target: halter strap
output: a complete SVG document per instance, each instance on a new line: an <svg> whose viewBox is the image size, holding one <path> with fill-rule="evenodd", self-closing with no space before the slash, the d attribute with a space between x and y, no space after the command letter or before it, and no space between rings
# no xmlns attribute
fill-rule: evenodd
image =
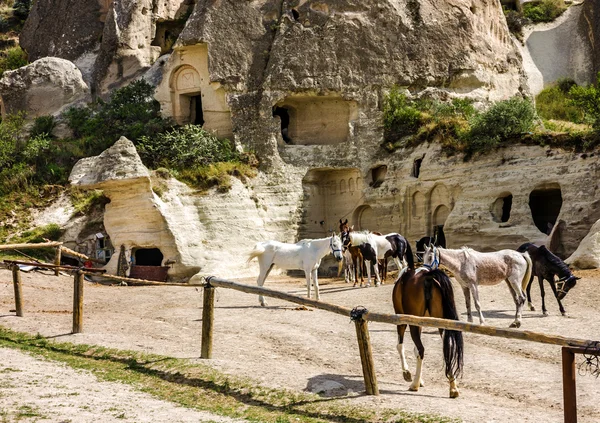
<svg viewBox="0 0 600 423"><path fill-rule="evenodd" d="M332 253L336 253L334 252L338 251L342 253L343 253L343 250L339 249L335 249L333 245L333 239L335 235L332 235L330 238L330 247L332 251Z"/></svg>
<svg viewBox="0 0 600 423"><path fill-rule="evenodd" d="M433 249L434 259L431 265L425 264L424 262L423 267L424 267L429 270L434 270L438 268L440 264L439 257L439 253L438 249L434 246L432 247Z"/></svg>

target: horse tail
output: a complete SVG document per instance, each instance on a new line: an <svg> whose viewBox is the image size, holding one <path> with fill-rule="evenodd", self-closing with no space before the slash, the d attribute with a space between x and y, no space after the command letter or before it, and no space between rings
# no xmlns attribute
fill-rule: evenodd
<svg viewBox="0 0 600 423"><path fill-rule="evenodd" d="M530 281L532 274L533 269L532 266L532 261L528 252L527 252L522 253L522 254L526 261L527 265L527 269L524 277L522 281L522 288L523 292L525 292Z"/></svg>
<svg viewBox="0 0 600 423"><path fill-rule="evenodd" d="M448 377L456 378L462 373L464 344L462 332L454 330L444 330L443 339L443 350L445 365L445 372ZM454 320L459 320L454 298L454 293L451 281L445 272L440 269L436 269L429 273L438 283L442 297L443 311L443 318Z"/></svg>
<svg viewBox="0 0 600 423"><path fill-rule="evenodd" d="M257 243L253 250L250 253L246 262L249 263L255 258L259 257L265 253L265 248L262 243Z"/></svg>
<svg viewBox="0 0 600 423"><path fill-rule="evenodd" d="M415 267L414 258L412 250L410 245L408 241L406 239L406 242L405 257L408 263L408 267L412 269L416 268Z"/></svg>

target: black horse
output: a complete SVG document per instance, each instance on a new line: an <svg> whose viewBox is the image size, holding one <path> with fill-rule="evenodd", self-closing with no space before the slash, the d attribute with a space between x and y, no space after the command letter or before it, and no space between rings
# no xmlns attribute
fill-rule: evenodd
<svg viewBox="0 0 600 423"><path fill-rule="evenodd" d="M442 224L434 227L434 236L427 236L423 237L416 242L416 249L415 253L417 260L422 261L422 256L426 246L434 245L439 247L446 248L446 241L444 233L442 228Z"/></svg>
<svg viewBox="0 0 600 423"><path fill-rule="evenodd" d="M535 309L531 302L530 289L534 277L537 276L539 282L542 300L542 310L544 315L548 315L545 303L545 293L543 283L544 279L548 281L558 303L560 312L564 316L566 312L561 302L568 292L576 283L579 278L574 276L566 264L558 257L551 252L544 246L539 247L531 243L525 243L516 250L522 253L527 251L531 258L533 265L532 274L526 289L528 302L530 310L534 311ZM559 277L557 283L554 279L555 275Z"/></svg>

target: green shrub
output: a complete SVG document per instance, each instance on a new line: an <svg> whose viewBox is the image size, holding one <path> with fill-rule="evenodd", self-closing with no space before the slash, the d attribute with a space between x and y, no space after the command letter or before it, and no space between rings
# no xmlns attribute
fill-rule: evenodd
<svg viewBox="0 0 600 423"><path fill-rule="evenodd" d="M556 81L555 85L557 86L559 90L565 94L568 94L571 88L578 85L574 79L570 78L561 78Z"/></svg>
<svg viewBox="0 0 600 423"><path fill-rule="evenodd" d="M127 86L113 92L108 101L99 100L95 103L82 108L71 108L65 112L64 117L77 138L87 138L88 155L95 155L107 148L123 135L134 142L145 136L153 136L172 127L172 121L163 118L160 114L160 105L153 97L154 88L144 80L132 82Z"/></svg>
<svg viewBox="0 0 600 423"><path fill-rule="evenodd" d="M520 135L530 131L534 128L534 124L536 117L536 113L531 101L517 96L510 99L498 102L493 105L486 111L480 114L474 116L471 120L471 128L468 135L469 142L469 146L468 150L472 152L489 150L508 138Z"/></svg>
<svg viewBox="0 0 600 423"><path fill-rule="evenodd" d="M551 22L561 15L567 8L565 5L563 0L543 0L539 2L524 3L523 8L523 12L524 16L533 22Z"/></svg>
<svg viewBox="0 0 600 423"><path fill-rule="evenodd" d="M194 125L187 125L162 134L142 137L137 144L138 152L146 165L153 168L162 167L179 170L201 166L205 166L212 163L234 161L239 159L229 140L218 138L201 127Z"/></svg>
<svg viewBox="0 0 600 423"><path fill-rule="evenodd" d="M504 8L504 12L507 24L509 31L515 35L518 39L522 41L523 33L523 27L531 21L526 17L524 16L522 12Z"/></svg>
<svg viewBox="0 0 600 423"><path fill-rule="evenodd" d="M383 104L384 134L385 141L393 142L407 135L414 134L418 129L422 122L422 113L416 108L412 102L408 100L405 94L400 92L399 86L394 86L389 93L385 96Z"/></svg>
<svg viewBox="0 0 600 423"><path fill-rule="evenodd" d="M580 108L591 122L595 133L600 132L600 91L597 86L600 86L600 71L597 76L597 81L596 85L591 84L587 86L574 86L570 89L569 94L572 104Z"/></svg>
<svg viewBox="0 0 600 423"><path fill-rule="evenodd" d="M568 84L564 83L561 85L556 85L543 90L536 96L536 108L540 117L549 120L559 120L577 123L582 123L584 118L584 114L582 109L574 104L571 99L569 93Z"/></svg>
<svg viewBox="0 0 600 423"><path fill-rule="evenodd" d="M56 124L55 120L53 116L41 116L36 118L32 127L30 130L29 135L32 137L34 137L42 135L51 136Z"/></svg>
<svg viewBox="0 0 600 423"><path fill-rule="evenodd" d="M14 16L18 18L23 21L28 17L30 11L32 0L15 0L13 7L14 11Z"/></svg>
<svg viewBox="0 0 600 423"><path fill-rule="evenodd" d="M5 71L17 69L28 64L27 55L19 46L8 49L0 54L0 78Z"/></svg>

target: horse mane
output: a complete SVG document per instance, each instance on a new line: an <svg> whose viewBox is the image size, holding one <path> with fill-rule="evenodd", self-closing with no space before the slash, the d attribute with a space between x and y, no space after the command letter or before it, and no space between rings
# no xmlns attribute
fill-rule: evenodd
<svg viewBox="0 0 600 423"><path fill-rule="evenodd" d="M544 246L539 246L538 250L549 263L554 266L558 268L563 275L567 274L571 275L571 272L567 265L558 257L555 255Z"/></svg>

